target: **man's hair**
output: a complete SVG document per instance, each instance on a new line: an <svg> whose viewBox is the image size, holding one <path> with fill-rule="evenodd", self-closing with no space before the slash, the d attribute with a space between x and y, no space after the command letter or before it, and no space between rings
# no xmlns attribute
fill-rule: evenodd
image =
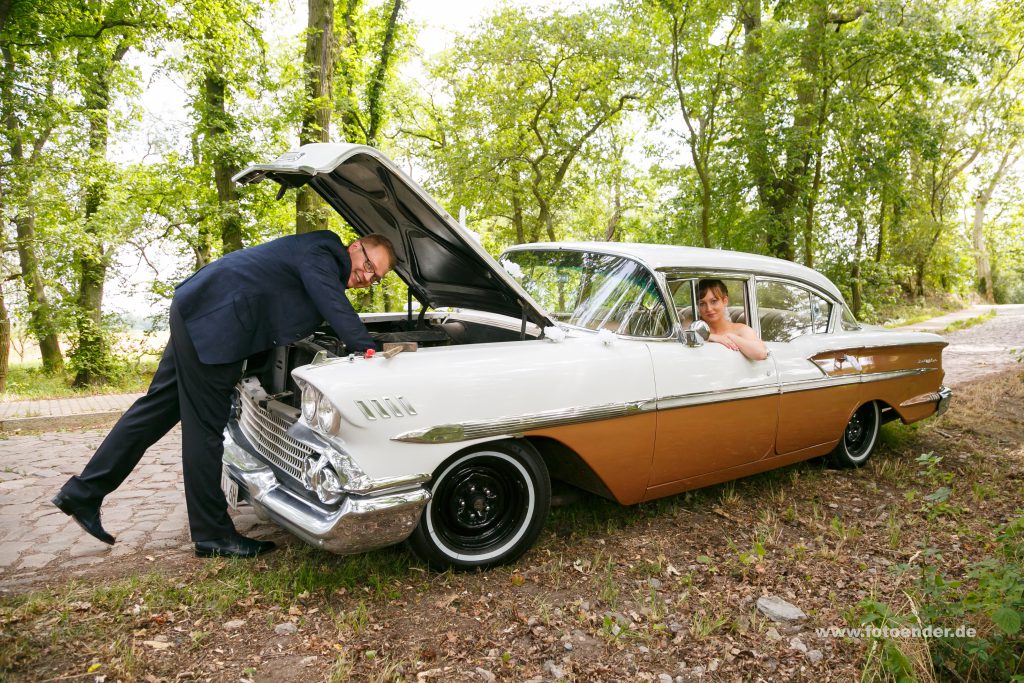
<svg viewBox="0 0 1024 683"><path fill-rule="evenodd" d="M729 294L727 287L723 281L719 279L701 279L698 284L698 300L702 300L709 290L714 290L717 295L721 298L728 298Z"/></svg>
<svg viewBox="0 0 1024 683"><path fill-rule="evenodd" d="M388 238L381 234L377 233L372 233L357 239L365 246L370 246L383 247L387 252L389 261L388 266L389 271L393 269L397 261L396 253L393 244Z"/></svg>

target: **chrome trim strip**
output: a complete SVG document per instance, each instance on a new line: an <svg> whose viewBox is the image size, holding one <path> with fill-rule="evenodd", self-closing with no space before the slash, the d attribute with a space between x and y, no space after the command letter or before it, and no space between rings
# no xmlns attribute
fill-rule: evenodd
<svg viewBox="0 0 1024 683"><path fill-rule="evenodd" d="M396 417L402 417L405 415L401 410L390 397L385 396L383 399L384 402L391 411L392 414Z"/></svg>
<svg viewBox="0 0 1024 683"><path fill-rule="evenodd" d="M775 395L779 393L778 385L773 384L747 388L727 390L715 390L668 396L647 402L643 407L644 410L656 409L660 410L677 408L700 404L702 405Z"/></svg>
<svg viewBox="0 0 1024 683"><path fill-rule="evenodd" d="M780 393L787 393L860 383L868 383L918 375L931 372L935 372L938 368L916 368L912 369L852 375L809 380L802 380L781 385Z"/></svg>
<svg viewBox="0 0 1024 683"><path fill-rule="evenodd" d="M382 404L379 400L375 399L371 399L370 402L380 416L385 419L390 419L392 416Z"/></svg>
<svg viewBox="0 0 1024 683"><path fill-rule="evenodd" d="M409 415L416 415L418 414L409 401L402 396L397 396L396 399L403 407Z"/></svg>
<svg viewBox="0 0 1024 683"><path fill-rule="evenodd" d="M577 407L538 412L514 417L501 417L490 420L467 421L433 426L401 433L391 437L392 441L433 444L450 443L500 436L520 435L527 431L622 417L642 412L747 399L786 393L859 383L881 381L937 371L936 367L914 369L798 381L780 385L772 384L729 390L716 390L663 397L617 404L608 404L590 407Z"/></svg>
<svg viewBox="0 0 1024 683"><path fill-rule="evenodd" d="M413 443L450 443L491 437L516 435L527 431L627 416L641 412L650 401L634 401L625 403L607 404L590 407L577 407L545 411L519 416L446 424L406 432L390 437L394 441Z"/></svg>
<svg viewBox="0 0 1024 683"><path fill-rule="evenodd" d="M927 403L936 403L941 399L941 395L937 392L931 392L919 395L906 400L900 403L900 407L905 408Z"/></svg>
<svg viewBox="0 0 1024 683"><path fill-rule="evenodd" d="M377 419L376 417L367 405L362 401L356 399L355 403L360 410L367 419L373 421Z"/></svg>

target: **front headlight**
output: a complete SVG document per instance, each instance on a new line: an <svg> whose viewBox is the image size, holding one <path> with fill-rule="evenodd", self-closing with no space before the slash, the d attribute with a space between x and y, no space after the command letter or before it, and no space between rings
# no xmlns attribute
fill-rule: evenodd
<svg viewBox="0 0 1024 683"><path fill-rule="evenodd" d="M314 419L318 402L320 398L320 393L310 385L306 384L303 388L301 396L301 409L302 415L307 424L311 426L315 425Z"/></svg>
<svg viewBox="0 0 1024 683"><path fill-rule="evenodd" d="M318 428L323 432L327 434L334 435L338 432L340 420L340 414L333 404L324 396L320 396L316 408L316 423Z"/></svg>

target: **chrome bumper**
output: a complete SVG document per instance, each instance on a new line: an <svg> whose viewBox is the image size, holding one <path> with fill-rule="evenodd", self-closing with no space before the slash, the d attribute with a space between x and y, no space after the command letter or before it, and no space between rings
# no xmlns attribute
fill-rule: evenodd
<svg viewBox="0 0 1024 683"><path fill-rule="evenodd" d="M228 429L225 433L223 465L226 474L239 485L239 497L249 502L261 519L272 521L312 545L339 554L359 553L395 544L406 539L418 524L422 511L431 494L420 486L401 490L383 490L367 496L348 495L336 509L329 510L302 499L281 485L271 468L255 457Z"/></svg>
<svg viewBox="0 0 1024 683"><path fill-rule="evenodd" d="M952 391L950 388L943 385L938 389L939 398L935 415L938 416L942 415L948 408L952 395Z"/></svg>

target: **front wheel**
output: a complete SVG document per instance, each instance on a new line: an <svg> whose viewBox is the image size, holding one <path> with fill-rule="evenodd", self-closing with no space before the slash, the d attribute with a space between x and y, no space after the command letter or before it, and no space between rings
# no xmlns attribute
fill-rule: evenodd
<svg viewBox="0 0 1024 683"><path fill-rule="evenodd" d="M549 512L551 491L549 475L541 457L529 443L518 440L485 444L457 455L444 463L434 475L431 486L432 496L417 527L409 538L410 548L433 568L467 570L490 567L514 561L531 547L541 532Z"/></svg>
<svg viewBox="0 0 1024 683"><path fill-rule="evenodd" d="M880 411L877 402L871 401L861 406L852 416L845 429L842 437L836 447L828 456L829 465L839 468L855 468L864 465L870 456L877 442L880 426Z"/></svg>

